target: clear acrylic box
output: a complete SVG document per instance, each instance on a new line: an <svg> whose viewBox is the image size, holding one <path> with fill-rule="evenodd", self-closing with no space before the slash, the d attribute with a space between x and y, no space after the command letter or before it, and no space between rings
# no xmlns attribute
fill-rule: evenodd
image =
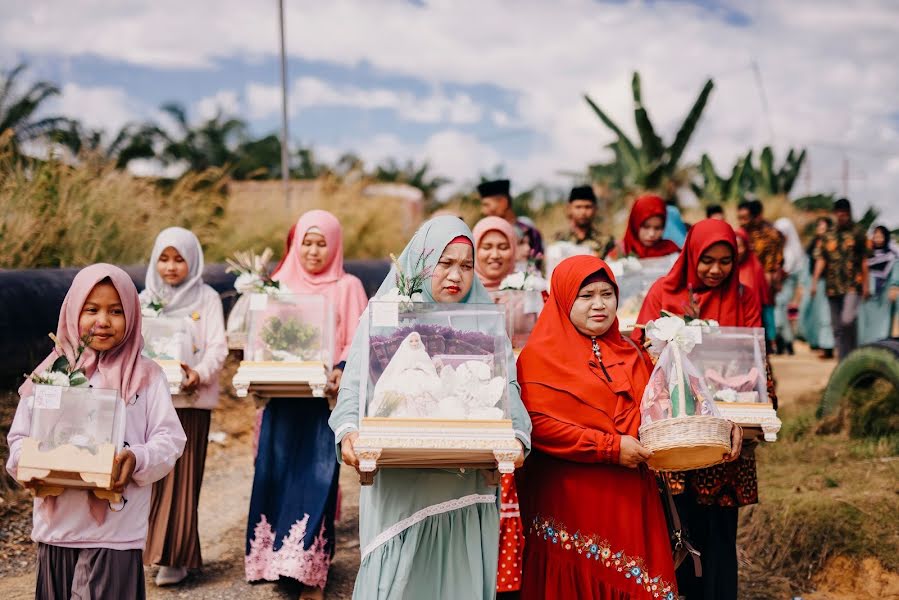
<svg viewBox="0 0 899 600"><path fill-rule="evenodd" d="M617 314L621 330L632 330L635 325L644 300L651 286L660 278L668 273L676 260L677 254L664 257L647 259L635 259L631 258L608 262L617 280L619 291Z"/></svg>
<svg viewBox="0 0 899 600"><path fill-rule="evenodd" d="M172 361L189 363L193 353L193 344L190 321L185 317L180 318L172 317L144 317L142 321L142 332L144 340L143 354L147 357L157 361Z"/></svg>
<svg viewBox="0 0 899 600"><path fill-rule="evenodd" d="M25 482L37 479L43 482L42 486L52 488L46 495L56 495L66 488L87 488L108 489L112 485L114 473L114 458L124 444L125 408L117 390L86 387L66 387L36 384L31 400L32 412L30 435L23 442L17 474L19 480Z"/></svg>
<svg viewBox="0 0 899 600"><path fill-rule="evenodd" d="M715 327L704 329L701 343L696 345L689 355L691 361L700 373L715 401L727 403L768 403L765 352L765 337L763 328Z"/></svg>
<svg viewBox="0 0 899 600"><path fill-rule="evenodd" d="M250 301L248 334L244 360L259 362L297 362L316 361L330 366L334 349L334 318L332 305L322 295L280 295L254 294Z"/></svg>
<svg viewBox="0 0 899 600"><path fill-rule="evenodd" d="M505 308L506 320L506 329L514 350L518 353L524 347L535 325L544 303L541 292L518 290L502 290L489 293L496 304Z"/></svg>

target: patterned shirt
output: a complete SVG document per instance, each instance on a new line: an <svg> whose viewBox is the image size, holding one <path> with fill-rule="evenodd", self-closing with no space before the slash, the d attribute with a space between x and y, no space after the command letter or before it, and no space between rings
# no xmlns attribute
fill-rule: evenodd
<svg viewBox="0 0 899 600"><path fill-rule="evenodd" d="M861 293L863 282L863 264L868 255L867 240L865 233L854 224L845 228L836 228L824 234L822 241L814 250L814 259L825 259L824 279L827 296L839 296L852 292Z"/></svg>
<svg viewBox="0 0 899 600"><path fill-rule="evenodd" d="M749 237L753 250L762 264L765 273L778 273L782 270L784 263L784 252L785 238L772 224L763 220L758 226L744 227Z"/></svg>
<svg viewBox="0 0 899 600"><path fill-rule="evenodd" d="M614 237L607 235L601 233L592 227L588 230L586 235L583 239L579 238L577 233L572 226L568 231L559 233L555 236L555 240L567 242L577 245L588 246L595 255L603 260L611 250L615 248L615 242Z"/></svg>

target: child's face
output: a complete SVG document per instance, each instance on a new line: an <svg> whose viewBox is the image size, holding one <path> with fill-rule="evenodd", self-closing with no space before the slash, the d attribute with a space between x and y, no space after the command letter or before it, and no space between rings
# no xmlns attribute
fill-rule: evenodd
<svg viewBox="0 0 899 600"><path fill-rule="evenodd" d="M113 285L107 282L102 282L93 287L82 308L79 319L79 328L82 335L86 335L93 327L94 333L89 347L97 352L109 350L121 343L125 337L126 325L125 313L118 293Z"/></svg>
<svg viewBox="0 0 899 600"><path fill-rule="evenodd" d="M159 256L156 265L157 272L166 284L175 287L181 284L187 278L189 271L189 266L187 262L178 252L174 247L166 247Z"/></svg>
<svg viewBox="0 0 899 600"><path fill-rule="evenodd" d="M664 222L662 218L658 216L653 216L643 222L640 227L638 235L640 241L644 246L649 247L655 246L662 238L664 230Z"/></svg>

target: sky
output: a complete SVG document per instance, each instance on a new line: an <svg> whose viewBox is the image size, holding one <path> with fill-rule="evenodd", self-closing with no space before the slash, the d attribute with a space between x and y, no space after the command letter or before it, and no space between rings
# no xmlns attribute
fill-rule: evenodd
<svg viewBox="0 0 899 600"><path fill-rule="evenodd" d="M518 192L538 182L564 187L590 163L610 158L605 146L615 138L587 107L582 95L587 92L627 133L635 135L629 79L635 69L641 73L644 103L663 138L670 141L707 77L714 78L715 88L697 132L686 151L687 161L709 153L720 173L727 175L738 156L771 144L779 163L790 147L808 147L809 160L793 194L846 192L857 207L878 206L886 223L899 227L899 67L899 2L892 0L720 0L636 1L538 0L285 0L291 143L310 146L326 161L352 150L374 165L388 157L430 162L434 171L452 178L448 191L470 185L500 164ZM15 1L0 3L0 69L27 61L29 78L55 81L63 92L45 110L77 118L89 126L114 130L133 120L162 119L158 107L169 100L183 103L195 123L221 112L246 119L256 136L278 131L280 115L277 3L273 0Z"/></svg>

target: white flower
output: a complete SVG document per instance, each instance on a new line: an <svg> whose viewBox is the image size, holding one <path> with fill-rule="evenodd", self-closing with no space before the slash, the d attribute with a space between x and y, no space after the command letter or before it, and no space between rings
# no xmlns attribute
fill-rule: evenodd
<svg viewBox="0 0 899 600"><path fill-rule="evenodd" d="M244 272L240 274L235 280L234 285L235 290L242 294L249 293L263 288L263 281L257 274Z"/></svg>
<svg viewBox="0 0 899 600"><path fill-rule="evenodd" d="M143 317L153 318L158 317L161 311L157 309L152 308L148 306L141 307L141 313Z"/></svg>
<svg viewBox="0 0 899 600"><path fill-rule="evenodd" d="M500 285L500 290L510 289L513 290L520 290L524 289L526 278L526 273L518 271L509 275L503 279Z"/></svg>
<svg viewBox="0 0 899 600"><path fill-rule="evenodd" d="M732 389L727 388L717 391L714 395L714 399L719 401L728 402L737 402L737 392Z"/></svg>
<svg viewBox="0 0 899 600"><path fill-rule="evenodd" d="M701 331L691 330L692 324L688 325L682 318L674 316L667 316L648 322L646 329L646 335L650 342L649 352L658 356L668 343L673 343L686 353L690 352L701 338Z"/></svg>
<svg viewBox="0 0 899 600"><path fill-rule="evenodd" d="M530 274L525 278L524 289L528 291L542 292L548 290L547 281L537 274Z"/></svg>
<svg viewBox="0 0 899 600"><path fill-rule="evenodd" d="M412 302L425 302L424 297L422 293L417 292L412 294L411 299Z"/></svg>
<svg viewBox="0 0 899 600"><path fill-rule="evenodd" d="M70 382L69 377L66 373L55 371L51 372L45 372L45 376L49 379L51 385L63 387L70 387Z"/></svg>

